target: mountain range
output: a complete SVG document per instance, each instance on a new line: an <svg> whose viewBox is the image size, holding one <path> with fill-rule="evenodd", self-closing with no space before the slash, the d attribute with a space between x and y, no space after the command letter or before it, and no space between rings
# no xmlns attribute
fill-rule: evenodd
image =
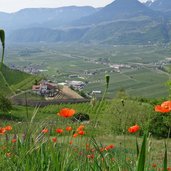
<svg viewBox="0 0 171 171"><path fill-rule="evenodd" d="M87 6L83 7L78 7L74 6L57 8L40 8L24 9L14 13L6 13L0 12L0 27L5 29L7 32L7 40L13 42L76 42L91 43L114 44L145 44L168 43L171 39L171 33L170 29L171 25L171 0L163 0L147 1L147 3L141 3L137 0L117 0L102 8L95 8Z"/></svg>
<svg viewBox="0 0 171 171"><path fill-rule="evenodd" d="M171 1L167 0L157 0L153 2L152 2L149 7L154 10L156 10L164 12L171 11Z"/></svg>

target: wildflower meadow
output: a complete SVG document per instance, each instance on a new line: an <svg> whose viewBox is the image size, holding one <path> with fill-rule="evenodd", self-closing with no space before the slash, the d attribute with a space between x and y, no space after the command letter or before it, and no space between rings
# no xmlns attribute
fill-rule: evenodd
<svg viewBox="0 0 171 171"><path fill-rule="evenodd" d="M111 132L108 134L100 128L103 124L101 118L101 110L104 110L107 106L104 98L91 108L95 108L93 112L94 113L89 115L94 117L88 121L80 122L79 120L73 122L72 119L77 112L74 108L63 107L55 112L54 115L57 121L50 123L48 119L37 122L34 121L39 110L43 109L35 108L31 118L26 122L14 123L16 122L3 123L0 129L1 139L1 146L0 150L1 162L0 166L1 170L54 170L61 171L76 170L80 171L85 170L87 171L92 170L102 171L111 170L135 170L139 171L148 170L171 170L170 164L170 142L169 138L170 134L170 128L168 131L168 138L163 139L158 148L152 134L149 130L151 121L150 117L145 120L146 124L138 123L138 119L135 124L127 123L122 127L121 132L113 133ZM171 105L171 101L166 101L159 105L154 106L154 112L158 115L165 117L170 116ZM79 111L87 105L81 104ZM115 141L111 140L111 136L116 137ZM123 102L120 102L124 109ZM117 139L121 138L118 144ZM109 120L114 118L108 118ZM75 106L71 104L70 106Z"/></svg>

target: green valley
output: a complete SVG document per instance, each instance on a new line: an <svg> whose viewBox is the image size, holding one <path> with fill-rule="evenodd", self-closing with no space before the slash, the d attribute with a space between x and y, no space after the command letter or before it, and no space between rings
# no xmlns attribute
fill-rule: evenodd
<svg viewBox="0 0 171 171"><path fill-rule="evenodd" d="M168 96L168 90L166 83L169 78L169 72L164 70L165 67L170 65L170 58L171 54L170 49L170 45L146 45L142 46L138 45L122 46L99 45L77 44L78 43L69 44L49 43L51 44L43 43L39 43L35 44L18 44L14 45L12 44L8 45L7 50L6 62L10 67L12 64L14 68L23 71L30 67L39 72L44 77L57 83L74 80L78 81L82 81L87 84L83 90L87 93L98 90L103 91L104 83L105 85L104 77L107 73L111 76L111 80L109 90L108 97L112 98L116 96L117 92L121 89L123 89L131 96L139 96L152 98L153 97L164 97ZM27 84L25 79L25 84L23 80L17 87L17 89L21 89L18 86Z"/></svg>

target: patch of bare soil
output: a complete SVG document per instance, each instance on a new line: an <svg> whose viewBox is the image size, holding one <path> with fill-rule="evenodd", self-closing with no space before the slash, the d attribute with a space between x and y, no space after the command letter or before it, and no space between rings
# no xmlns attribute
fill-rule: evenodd
<svg viewBox="0 0 171 171"><path fill-rule="evenodd" d="M62 94L63 94L69 98L79 99L83 99L84 98L77 93L67 86L63 86L63 88L61 90Z"/></svg>

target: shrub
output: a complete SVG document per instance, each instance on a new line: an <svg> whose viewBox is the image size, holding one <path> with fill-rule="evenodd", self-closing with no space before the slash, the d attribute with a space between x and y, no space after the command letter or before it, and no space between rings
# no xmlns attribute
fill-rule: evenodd
<svg viewBox="0 0 171 171"><path fill-rule="evenodd" d="M90 119L89 115L84 113L78 113L74 115L72 119L73 122L79 121L77 122L89 121Z"/></svg>
<svg viewBox="0 0 171 171"><path fill-rule="evenodd" d="M168 136L171 137L171 133L169 136L168 133L169 135L169 131L171 128L171 116L168 114L163 114L165 115L159 114L157 112L157 114L153 116L153 119L152 117L149 125L149 130L152 134L153 135L157 137L160 137L167 138Z"/></svg>

